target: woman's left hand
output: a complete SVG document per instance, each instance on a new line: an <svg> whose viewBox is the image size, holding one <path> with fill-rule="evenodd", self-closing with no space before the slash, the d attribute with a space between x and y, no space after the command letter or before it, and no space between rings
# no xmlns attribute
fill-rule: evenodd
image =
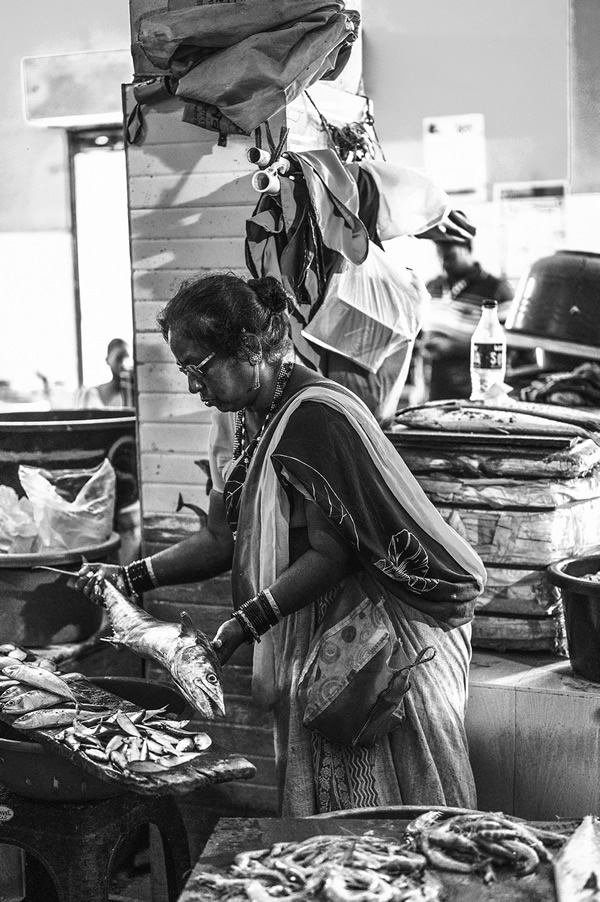
<svg viewBox="0 0 600 902"><path fill-rule="evenodd" d="M240 645L246 640L241 626L234 617L222 623L211 643L213 646L221 664L225 664Z"/></svg>

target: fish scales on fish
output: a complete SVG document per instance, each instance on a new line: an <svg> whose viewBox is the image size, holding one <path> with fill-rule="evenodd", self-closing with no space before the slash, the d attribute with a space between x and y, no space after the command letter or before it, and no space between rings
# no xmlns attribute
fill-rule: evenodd
<svg viewBox="0 0 600 902"><path fill-rule="evenodd" d="M40 690L52 693L76 703L76 697L72 690L62 678L56 674L32 664L17 663L2 667L2 673L6 676Z"/></svg>
<svg viewBox="0 0 600 902"><path fill-rule="evenodd" d="M214 650L206 635L195 627L188 613L182 612L180 623L161 621L139 607L126 597L107 579L98 578L98 586L112 626L113 635L106 640L117 646L123 646L142 657L153 659L165 667L187 701L204 717L209 718L226 714L221 679L221 666Z"/></svg>

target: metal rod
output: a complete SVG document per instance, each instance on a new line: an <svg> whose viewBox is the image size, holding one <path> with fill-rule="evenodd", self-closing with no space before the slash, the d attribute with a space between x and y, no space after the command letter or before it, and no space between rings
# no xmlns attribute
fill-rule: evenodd
<svg viewBox="0 0 600 902"><path fill-rule="evenodd" d="M34 565L32 569L38 570L43 570L52 572L68 576L77 576L79 572L67 571L62 569L49 566L41 565Z"/></svg>

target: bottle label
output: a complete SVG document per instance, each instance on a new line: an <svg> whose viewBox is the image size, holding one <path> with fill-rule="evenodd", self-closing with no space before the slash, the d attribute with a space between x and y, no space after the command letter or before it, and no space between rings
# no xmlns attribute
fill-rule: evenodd
<svg viewBox="0 0 600 902"><path fill-rule="evenodd" d="M478 343L473 343L472 350L472 366L479 369L495 369L502 370L505 360L505 346L501 343Z"/></svg>

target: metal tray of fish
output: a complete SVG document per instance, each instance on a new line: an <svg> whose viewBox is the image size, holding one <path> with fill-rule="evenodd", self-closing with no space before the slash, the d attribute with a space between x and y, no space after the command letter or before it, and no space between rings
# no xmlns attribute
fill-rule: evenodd
<svg viewBox="0 0 600 902"><path fill-rule="evenodd" d="M143 794L181 794L203 786L255 776L255 768L247 759L213 744L209 734L194 731L188 720L175 720L162 709L147 711L96 686L80 674L58 674L38 669L39 685L21 682L24 676L32 680L31 671L18 670L33 666L17 662L3 666L2 673L6 678L0 701L0 720L9 727L15 739L28 739L55 753L62 755L89 773L109 783ZM29 705L23 703L24 687L32 700ZM42 706L31 708L39 701Z"/></svg>

